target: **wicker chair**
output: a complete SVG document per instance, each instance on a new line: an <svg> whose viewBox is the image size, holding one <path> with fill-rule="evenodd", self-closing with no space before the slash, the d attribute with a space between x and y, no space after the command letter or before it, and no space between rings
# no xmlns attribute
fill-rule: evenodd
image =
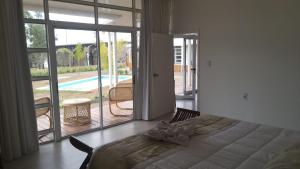
<svg viewBox="0 0 300 169"><path fill-rule="evenodd" d="M182 121L193 118L199 116L200 116L200 112L192 110L185 109L181 108L177 108L177 111L169 123L173 123L175 122Z"/></svg>
<svg viewBox="0 0 300 169"><path fill-rule="evenodd" d="M114 104L116 105L116 107L122 110L133 110L133 108L127 108L121 107L118 103L126 101L130 101L133 100L133 88L132 83L118 83L117 85L109 90L109 109L111 114L115 116L127 116L129 115L124 115L113 113L112 110L111 106Z"/></svg>
<svg viewBox="0 0 300 169"><path fill-rule="evenodd" d="M52 116L51 118L51 113L50 102L51 102L49 97L43 97L38 99L37 99L33 102L35 102L35 105L43 104L46 106L44 107L39 107L35 109L36 117L37 118L43 116L44 116L48 117L49 121L49 128L51 128L53 123Z"/></svg>

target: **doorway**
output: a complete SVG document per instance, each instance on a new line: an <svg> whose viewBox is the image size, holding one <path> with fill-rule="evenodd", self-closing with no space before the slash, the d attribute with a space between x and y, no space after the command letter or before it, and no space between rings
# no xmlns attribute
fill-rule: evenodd
<svg viewBox="0 0 300 169"><path fill-rule="evenodd" d="M186 34L182 35L175 35L173 40L174 56L174 72L175 88L175 92L176 100L191 100L195 101L197 92L196 84L197 82L197 70L196 72L197 62L198 36L195 34Z"/></svg>

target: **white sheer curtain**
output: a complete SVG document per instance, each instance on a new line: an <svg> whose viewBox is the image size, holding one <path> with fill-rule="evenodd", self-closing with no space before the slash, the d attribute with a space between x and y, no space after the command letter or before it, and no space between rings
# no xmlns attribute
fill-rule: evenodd
<svg viewBox="0 0 300 169"><path fill-rule="evenodd" d="M150 92L151 76L152 76L151 71L151 44L152 40L151 37L153 33L158 33L169 34L172 29L171 25L173 0L144 0L143 2L144 10L142 22L141 36L142 34L140 45L141 43L141 48L140 71L142 82L142 96L143 102L142 119L149 120L150 96Z"/></svg>
<svg viewBox="0 0 300 169"><path fill-rule="evenodd" d="M32 152L38 150L38 146L37 127L34 110L31 79L26 50L26 44L23 19L22 6L22 0L1 0L0 3L0 79L0 141L2 156L5 160L11 160Z"/></svg>

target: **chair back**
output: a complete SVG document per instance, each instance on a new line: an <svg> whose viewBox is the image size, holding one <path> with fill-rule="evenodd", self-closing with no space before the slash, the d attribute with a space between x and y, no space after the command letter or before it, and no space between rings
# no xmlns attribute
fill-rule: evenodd
<svg viewBox="0 0 300 169"><path fill-rule="evenodd" d="M50 98L48 97L44 97L37 99L33 102L35 102L35 105L42 104L47 104L49 105L45 107L37 108L35 110L36 114L36 118L37 117L44 115L50 111Z"/></svg>
<svg viewBox="0 0 300 169"><path fill-rule="evenodd" d="M200 112L192 110L185 109L181 108L177 108L177 111L175 115L169 123L173 123L175 122L187 120L195 117L200 116Z"/></svg>
<svg viewBox="0 0 300 169"><path fill-rule="evenodd" d="M109 97L110 101L128 101L133 100L133 90L132 83L120 83L116 85L116 87L111 88L109 91Z"/></svg>

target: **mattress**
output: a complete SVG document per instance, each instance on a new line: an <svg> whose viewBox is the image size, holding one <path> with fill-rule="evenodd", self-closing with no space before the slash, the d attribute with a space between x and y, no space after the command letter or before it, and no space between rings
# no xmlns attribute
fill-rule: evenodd
<svg viewBox="0 0 300 169"><path fill-rule="evenodd" d="M108 168L123 169L131 168L134 169L261 169L272 159L286 148L288 146L300 142L300 132L296 131L263 125L242 121L234 121L234 123L227 123L227 126L220 128L215 127L217 123L225 120L233 122L233 120L225 118L220 118L221 120L212 121L206 125L202 125L201 132L194 136L192 138L187 146L182 146L165 143L161 145L161 143L157 143L159 146L155 146L156 152L146 158L139 159L137 163L131 163L138 157L144 154L140 153L138 156L127 155L126 158L121 158L130 150L139 151L141 144L141 142L145 142L146 138L138 140L141 137L136 136L132 137L131 141L124 144L123 149L127 149L122 152L122 148L116 148L115 151L106 152L102 151L102 157L98 157L95 155L92 159L90 169L104 169ZM117 143L113 143L107 146L101 147L94 154L100 152L108 147L114 149L121 141ZM156 143L151 142L146 145L152 145ZM199 118L212 117L207 115ZM207 122L204 120L200 121L200 123ZM103 156L109 158L103 160ZM211 132L204 132L208 130Z"/></svg>

